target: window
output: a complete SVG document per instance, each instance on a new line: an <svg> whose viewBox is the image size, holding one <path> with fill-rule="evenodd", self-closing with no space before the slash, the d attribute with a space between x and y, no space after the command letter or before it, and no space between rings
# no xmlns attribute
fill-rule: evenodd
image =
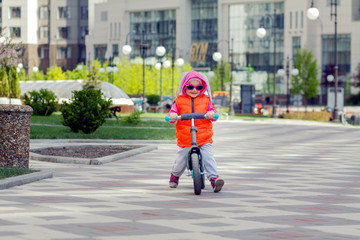
<svg viewBox="0 0 360 240"><path fill-rule="evenodd" d="M80 59L85 59L86 57L86 47L84 46L80 46L80 51L79 49L80 55Z"/></svg>
<svg viewBox="0 0 360 240"><path fill-rule="evenodd" d="M301 37L297 37L299 36L295 37L292 37L292 55L294 59L295 59L298 52L301 48Z"/></svg>
<svg viewBox="0 0 360 240"><path fill-rule="evenodd" d="M48 59L49 57L49 48L44 46L40 47L39 51L40 59Z"/></svg>
<svg viewBox="0 0 360 240"><path fill-rule="evenodd" d="M0 24L2 21L2 8L0 6ZM1 0L0 1L1 3ZM0 28L0 30L1 30L1 29Z"/></svg>
<svg viewBox="0 0 360 240"><path fill-rule="evenodd" d="M59 31L58 35L60 39L69 39L70 37L70 27L60 27L58 29Z"/></svg>
<svg viewBox="0 0 360 240"><path fill-rule="evenodd" d="M99 60L101 61L105 60L105 54L107 49L107 45L106 44L103 44L99 45L94 45L94 50L95 54L94 58Z"/></svg>
<svg viewBox="0 0 360 240"><path fill-rule="evenodd" d="M61 19L69 19L70 17L70 11L69 7L58 7L58 18Z"/></svg>
<svg viewBox="0 0 360 240"><path fill-rule="evenodd" d="M39 38L42 39L48 38L48 26L41 26L39 29Z"/></svg>
<svg viewBox="0 0 360 240"><path fill-rule="evenodd" d="M47 6L43 6L39 8L39 19L48 19L48 8Z"/></svg>
<svg viewBox="0 0 360 240"><path fill-rule="evenodd" d="M101 21L107 21L107 11L102 11L101 14Z"/></svg>
<svg viewBox="0 0 360 240"><path fill-rule="evenodd" d="M289 28L292 29L292 12L290 12L289 19L290 17L289 21L290 19L289 24Z"/></svg>
<svg viewBox="0 0 360 240"><path fill-rule="evenodd" d="M21 36L21 28L19 27L10 27L10 37L13 38L20 38Z"/></svg>
<svg viewBox="0 0 360 240"><path fill-rule="evenodd" d="M110 24L110 39L114 38L113 37L113 27L111 26L113 26L111 22Z"/></svg>
<svg viewBox="0 0 360 240"><path fill-rule="evenodd" d="M57 56L58 59L67 59L71 58L71 47L69 46L65 46L67 47L58 47L57 50L58 53Z"/></svg>
<svg viewBox="0 0 360 240"><path fill-rule="evenodd" d="M81 6L81 10L80 8L81 14L81 19L84 20L88 19L88 6Z"/></svg>
<svg viewBox="0 0 360 240"><path fill-rule="evenodd" d="M80 29L81 39L85 39L85 37L88 33L88 27L81 27Z"/></svg>
<svg viewBox="0 0 360 240"><path fill-rule="evenodd" d="M10 14L9 18L21 18L21 7L10 7Z"/></svg>
<svg viewBox="0 0 360 240"><path fill-rule="evenodd" d="M113 44L112 47L112 57L120 56L119 55L119 45L117 44Z"/></svg>
<svg viewBox="0 0 360 240"><path fill-rule="evenodd" d="M298 13L296 10L295 15L295 27L297 30L298 26Z"/></svg>

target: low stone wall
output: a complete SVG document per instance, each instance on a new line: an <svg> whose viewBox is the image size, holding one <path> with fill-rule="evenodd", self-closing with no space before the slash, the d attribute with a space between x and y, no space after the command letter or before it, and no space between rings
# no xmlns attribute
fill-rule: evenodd
<svg viewBox="0 0 360 240"><path fill-rule="evenodd" d="M29 158L30 136L30 132L31 114L33 110L30 106L16 105L1 104L0 107L0 167L1 167L29 168Z"/></svg>

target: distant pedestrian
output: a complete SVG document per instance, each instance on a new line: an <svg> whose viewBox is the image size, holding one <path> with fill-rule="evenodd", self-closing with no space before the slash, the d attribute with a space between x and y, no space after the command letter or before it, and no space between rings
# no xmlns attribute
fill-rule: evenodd
<svg viewBox="0 0 360 240"><path fill-rule="evenodd" d="M196 119L195 124L198 130L197 135L197 142L202 154L206 174L213 188L214 192L219 192L222 188L224 184L224 180L218 176L217 165L212 152L212 137L213 135L212 122L217 120L213 119L213 117L217 112L212 105L212 100L210 87L206 76L194 71L193 71L183 73L177 91L177 97L168 114L173 121L170 121L171 124L175 123L177 115L192 113L206 113L208 119ZM176 134L178 149L170 178L169 185L172 189L178 186L180 176L182 175L186 168L187 164L186 156L191 146L190 121L178 121L176 125ZM206 91L209 96L205 95Z"/></svg>

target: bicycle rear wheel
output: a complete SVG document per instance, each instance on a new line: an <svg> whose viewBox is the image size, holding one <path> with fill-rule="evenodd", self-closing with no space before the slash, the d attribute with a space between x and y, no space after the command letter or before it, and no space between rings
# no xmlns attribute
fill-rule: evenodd
<svg viewBox="0 0 360 240"><path fill-rule="evenodd" d="M199 195L201 194L202 184L202 179L200 171L199 158L198 154L194 153L192 155L191 153L191 158L192 174L194 186L194 191L195 195Z"/></svg>

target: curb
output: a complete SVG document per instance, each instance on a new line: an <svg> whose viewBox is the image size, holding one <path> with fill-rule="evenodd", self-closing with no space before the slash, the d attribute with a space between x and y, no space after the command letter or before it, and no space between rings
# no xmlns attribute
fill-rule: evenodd
<svg viewBox="0 0 360 240"><path fill-rule="evenodd" d="M154 150L159 148L156 146L144 146L146 147L142 147L135 149L131 150L120 153L107 156L99 158L78 158L68 157L56 156L42 155L30 152L30 160L42 161L58 163L82 164L89 165L100 165L111 162L130 157L136 155Z"/></svg>
<svg viewBox="0 0 360 240"><path fill-rule="evenodd" d="M53 177L53 172L49 170L41 170L40 172L36 172L8 178L3 180L0 180L0 190L5 189L11 188L12 187L26 184L44 179Z"/></svg>

